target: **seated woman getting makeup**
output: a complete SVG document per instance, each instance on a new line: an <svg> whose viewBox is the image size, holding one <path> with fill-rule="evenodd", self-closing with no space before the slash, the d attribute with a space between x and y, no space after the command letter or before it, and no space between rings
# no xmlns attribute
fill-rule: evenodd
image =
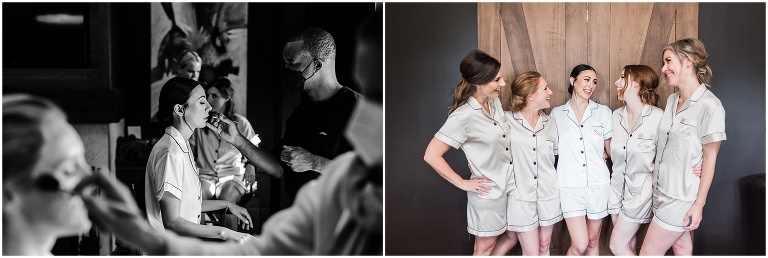
<svg viewBox="0 0 768 258"><path fill-rule="evenodd" d="M211 107L207 101L205 92L198 82L189 78L174 77L164 84L159 97L158 121L165 127L165 133L152 149L146 168L145 195L147 218L151 226L160 230L168 230L180 235L211 239L219 239L231 242L240 242L252 236L221 227L200 224L201 211L227 209L246 224L251 224L251 218L246 209L223 200L203 200L198 168L195 164L193 154L189 145L189 139L197 129L205 127Z"/></svg>

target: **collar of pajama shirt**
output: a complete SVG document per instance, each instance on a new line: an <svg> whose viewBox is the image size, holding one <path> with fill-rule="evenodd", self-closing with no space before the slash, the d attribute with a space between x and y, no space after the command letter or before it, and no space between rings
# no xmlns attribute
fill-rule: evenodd
<svg viewBox="0 0 768 258"><path fill-rule="evenodd" d="M613 126L611 122L612 111L606 106L590 100L580 124L577 119L569 101L563 105L556 107L552 110L551 115L557 122L558 135L559 139L558 146L559 157L557 171L560 186L569 187L581 187L591 185L609 184L610 177L608 168L603 158L604 148L604 141L612 137Z"/></svg>
<svg viewBox="0 0 768 258"><path fill-rule="evenodd" d="M197 168L190 151L187 142L176 128L170 126L165 129L165 133L153 148L150 154L146 170L145 185L145 196L147 215L150 225L159 230L164 230L162 219L162 212L158 201L167 193L180 200L179 217L194 223L200 223L200 217L202 204L201 189Z"/></svg>
<svg viewBox="0 0 768 258"><path fill-rule="evenodd" d="M488 99L490 112L486 114L480 102L471 96L466 103L452 112L445 123L435 135L436 138L455 148L461 148L464 152L471 168L471 178L487 178L493 181L491 192L478 197L488 199L496 199L514 189L514 177L512 173L512 158L510 150L508 134L510 130L498 98ZM466 168L462 166L454 168L460 176Z"/></svg>
<svg viewBox="0 0 768 258"><path fill-rule="evenodd" d="M667 105L658 129L658 143L655 170L657 190L666 195L673 198L686 201L695 201L698 190L700 179L691 173L692 168L703 161L703 144L726 140L725 125L725 113L721 101L702 83L676 113L679 93L671 94L667 101Z"/></svg>
<svg viewBox="0 0 768 258"><path fill-rule="evenodd" d="M554 164L554 157L557 153L558 132L555 120L546 115L541 115L538 119L536 125L532 127L520 112L512 112L504 112L511 126L510 141L510 148L515 162L514 167L515 188L514 195L516 199L528 201L549 200L559 196L559 188L557 176Z"/></svg>
<svg viewBox="0 0 768 258"><path fill-rule="evenodd" d="M628 190L630 194L636 195L643 189L644 184L649 184L652 182L645 182L650 176L654 167L654 159L656 155L656 144L658 128L663 112L660 108L645 104L642 108L640 114L632 129L627 125L629 124L626 106L620 108L614 111L612 120L614 129L613 136L611 142L611 158L613 162L613 175L612 183L621 184L622 188L626 185L625 194Z"/></svg>

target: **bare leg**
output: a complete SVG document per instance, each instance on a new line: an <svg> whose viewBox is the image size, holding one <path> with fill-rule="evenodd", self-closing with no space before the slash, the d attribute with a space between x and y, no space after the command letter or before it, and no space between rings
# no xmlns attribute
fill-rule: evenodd
<svg viewBox="0 0 768 258"><path fill-rule="evenodd" d="M539 244L540 246L539 251L539 255L542 256L550 256L550 245L554 227L555 226L552 225L548 226L540 226L539 229Z"/></svg>
<svg viewBox="0 0 768 258"><path fill-rule="evenodd" d="M567 251L566 255L570 255L581 256L585 253L589 242L589 238L587 224L587 220L585 216L578 216L578 217L565 218L566 223L571 239L571 245Z"/></svg>
<svg viewBox="0 0 768 258"><path fill-rule="evenodd" d="M693 256L692 251L693 245L692 241L691 232L689 231L690 232L685 232L675 243L672 248L675 255L676 256Z"/></svg>
<svg viewBox="0 0 768 258"><path fill-rule="evenodd" d="M483 256L487 256L491 254L495 246L496 242L497 236L491 236L487 237L475 236L475 240L474 249L473 255L477 256L481 255Z"/></svg>
<svg viewBox="0 0 768 258"><path fill-rule="evenodd" d="M522 249L524 256L539 256L539 232L538 228L536 229L525 232L517 232L518 236Z"/></svg>
<svg viewBox="0 0 768 258"><path fill-rule="evenodd" d="M640 251L640 255L643 256L653 255L654 256L663 256L670 247L682 236L684 232L677 232L669 231L656 224L653 220L650 225L642 246Z"/></svg>
<svg viewBox="0 0 768 258"><path fill-rule="evenodd" d="M595 256L599 256L599 242L600 232L603 220L604 219L597 219L593 220L591 219L587 219L587 224L589 241L588 246L585 253L586 255Z"/></svg>
<svg viewBox="0 0 768 258"><path fill-rule="evenodd" d="M612 230L610 239L609 246L613 254L617 256L634 256L636 255L631 243L635 236L640 224L629 222L619 218L615 221L613 230Z"/></svg>
<svg viewBox="0 0 768 258"><path fill-rule="evenodd" d="M504 234L500 235L496 241L495 249L494 247L491 255L498 256L503 256L507 254L518 242L518 238L516 232L510 231L506 231Z"/></svg>

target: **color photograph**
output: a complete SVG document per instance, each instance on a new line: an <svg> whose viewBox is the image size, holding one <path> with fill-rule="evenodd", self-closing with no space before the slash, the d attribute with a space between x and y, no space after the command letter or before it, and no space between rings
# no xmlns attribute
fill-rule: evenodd
<svg viewBox="0 0 768 258"><path fill-rule="evenodd" d="M765 197L762 186L765 176L765 3L502 3L484 2L480 3L386 3L386 57L386 255L765 255Z"/></svg>

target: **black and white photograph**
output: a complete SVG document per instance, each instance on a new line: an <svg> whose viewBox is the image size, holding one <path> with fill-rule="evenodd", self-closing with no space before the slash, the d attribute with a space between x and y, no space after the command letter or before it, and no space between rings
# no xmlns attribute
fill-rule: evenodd
<svg viewBox="0 0 768 258"><path fill-rule="evenodd" d="M3 170L3 220L2 255L373 255L383 255L383 3L258 3L254 2L36 3L3 3Z"/></svg>

